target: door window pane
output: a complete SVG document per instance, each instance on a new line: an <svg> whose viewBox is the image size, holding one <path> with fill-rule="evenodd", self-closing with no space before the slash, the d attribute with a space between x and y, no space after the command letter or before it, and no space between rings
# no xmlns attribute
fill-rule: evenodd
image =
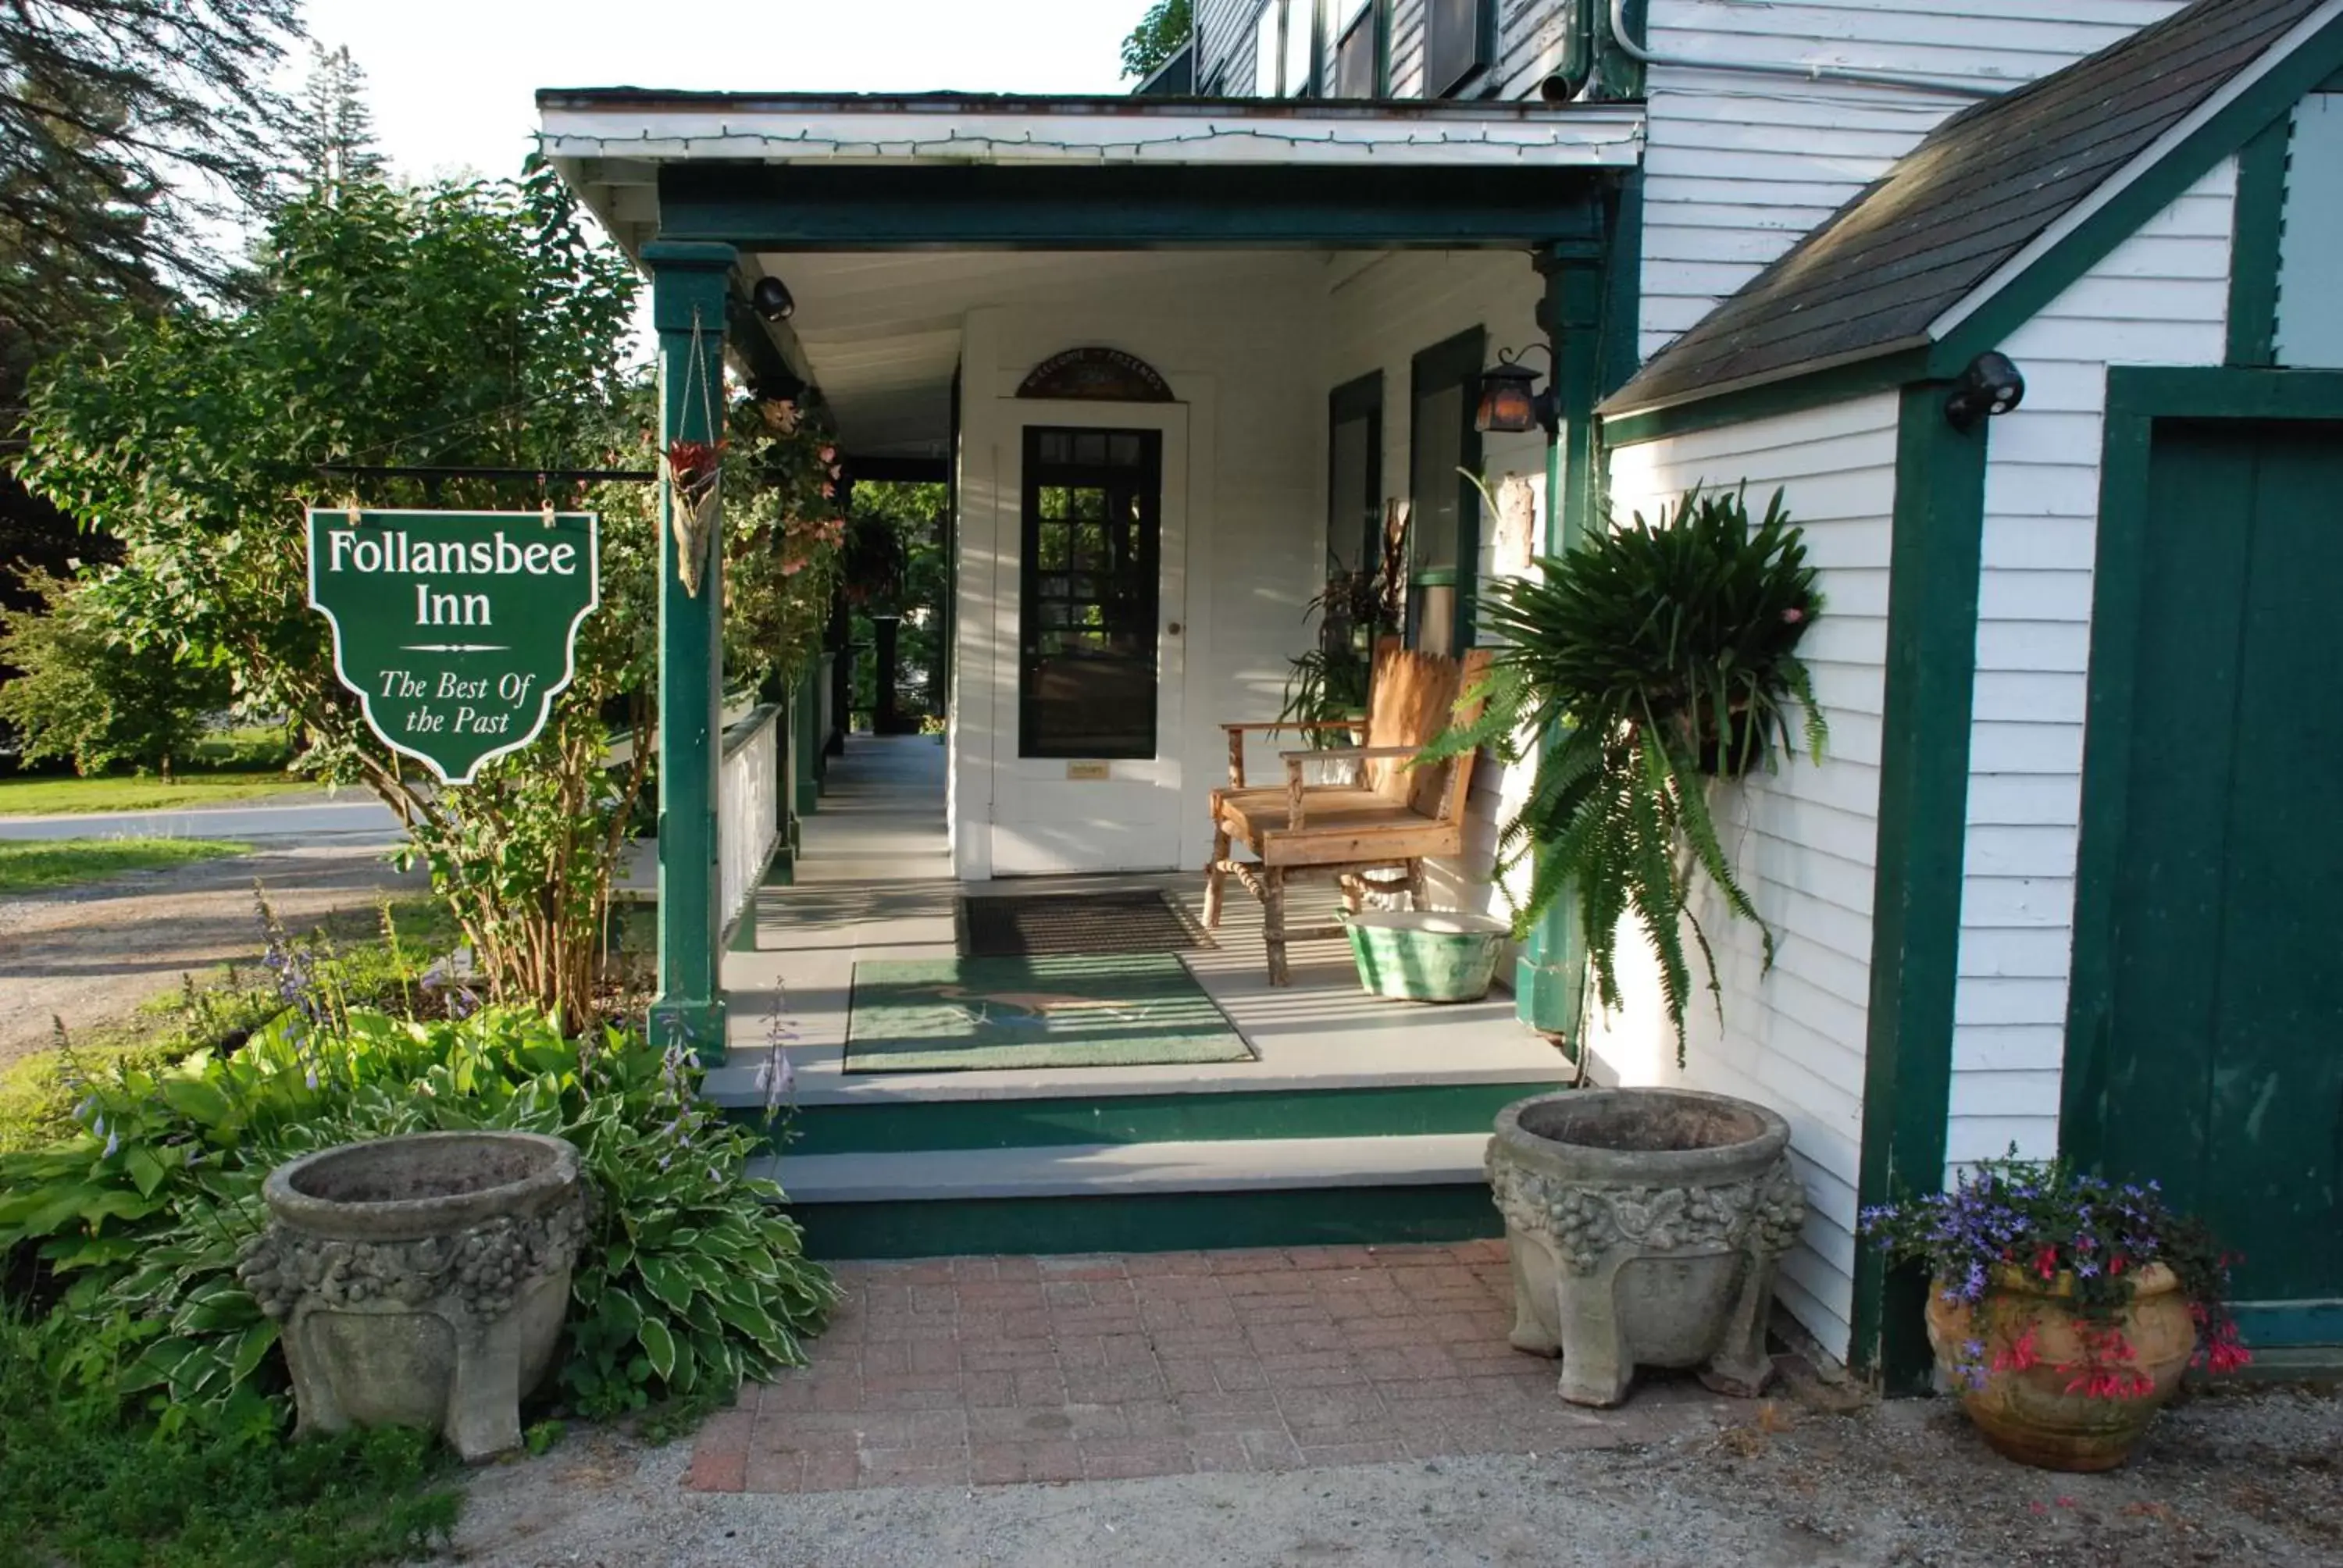
<svg viewBox="0 0 2343 1568"><path fill-rule="evenodd" d="M1027 757L1153 758L1157 748L1158 581L1160 571L1161 437L1157 432L1051 430L1033 427L1026 431L1021 595L1020 754Z"/></svg>

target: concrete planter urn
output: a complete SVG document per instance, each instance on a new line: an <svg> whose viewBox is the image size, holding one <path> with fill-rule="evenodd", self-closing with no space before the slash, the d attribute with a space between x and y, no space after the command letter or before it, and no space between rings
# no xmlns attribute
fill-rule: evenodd
<svg viewBox="0 0 2343 1568"><path fill-rule="evenodd" d="M1716 1392L1754 1398L1771 1377L1765 1327L1776 1262L1796 1238L1805 1212L1803 1191L1787 1158L1788 1128L1774 1111L1736 1099L1678 1089L1567 1091L1519 1101L1500 1113L1487 1155L1488 1176L1505 1224L1517 1309L1511 1343L1528 1352L1561 1357L1560 1393L1572 1403L1608 1407L1625 1399L1635 1365L1700 1368L1702 1382Z"/></svg>
<svg viewBox="0 0 2343 1568"><path fill-rule="evenodd" d="M548 1371L566 1314L572 1268L587 1231L588 1198L577 1151L565 1141L528 1132L482 1131L421 1134L337 1147L295 1160L273 1171L263 1190L271 1221L240 1263L238 1273L281 1331L302 1432L395 1424L434 1428L466 1462L477 1462L520 1445L519 1404Z"/></svg>

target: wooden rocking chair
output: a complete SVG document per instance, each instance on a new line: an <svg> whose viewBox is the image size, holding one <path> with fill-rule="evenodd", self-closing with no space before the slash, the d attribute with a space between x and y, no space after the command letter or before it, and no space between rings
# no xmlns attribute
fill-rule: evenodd
<svg viewBox="0 0 2343 1568"><path fill-rule="evenodd" d="M1398 638L1387 638L1375 649L1364 745L1280 752L1287 778L1282 787L1247 787L1244 761L1244 736L1258 731L1356 729L1356 721L1227 724L1231 782L1212 795L1214 835L1204 907L1204 925L1218 926L1226 879L1233 876L1262 901L1270 982L1289 984L1288 942L1340 936L1340 924L1287 930L1283 914L1287 881L1304 875L1333 877L1342 885L1346 908L1357 912L1367 871L1402 869L1415 907L1424 906L1423 859L1459 854L1474 754L1467 752L1433 766L1410 768L1407 763L1453 722L1477 719L1481 703L1463 697L1480 683L1493 657L1488 650L1471 650L1463 660L1405 649ZM1353 762L1353 783L1306 785L1306 765ZM1255 858L1250 861L1232 858L1232 843L1242 843Z"/></svg>

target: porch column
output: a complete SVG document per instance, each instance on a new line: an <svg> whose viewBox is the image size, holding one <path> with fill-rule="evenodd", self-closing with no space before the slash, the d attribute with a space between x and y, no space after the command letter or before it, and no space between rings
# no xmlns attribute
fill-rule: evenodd
<svg viewBox="0 0 2343 1568"><path fill-rule="evenodd" d="M661 483L659 502L659 990L648 1021L654 1044L680 1040L710 1064L724 1058L726 1010L720 982L720 886L718 820L721 750L721 550L710 539L697 595L687 592L679 568L672 487ZM676 440L713 441L721 437L726 309L735 250L721 244L654 242L644 246L643 262L650 269L660 388L659 449Z"/></svg>
<svg viewBox="0 0 2343 1568"><path fill-rule="evenodd" d="M1605 246L1597 242L1542 246L1534 261L1545 284L1537 316L1552 347L1558 421L1549 435L1546 470L1547 515L1543 553L1560 555L1600 526L1601 473L1596 451L1594 410L1604 380L1603 318L1605 297ZM1581 1050L1586 950L1568 889L1529 933L1517 963L1514 985L1517 1017L1535 1030L1565 1037L1574 1058ZM1548 748L1559 738L1546 735L1540 745Z"/></svg>

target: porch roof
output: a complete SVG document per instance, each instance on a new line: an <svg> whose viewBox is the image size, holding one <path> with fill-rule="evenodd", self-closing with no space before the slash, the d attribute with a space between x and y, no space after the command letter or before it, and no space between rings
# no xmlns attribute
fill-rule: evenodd
<svg viewBox="0 0 2343 1568"><path fill-rule="evenodd" d="M541 147L618 240L632 252L651 237L723 238L751 247L850 250L958 241L1011 246L1083 241L1102 248L1188 243L1327 244L1366 237L1304 221L1189 234L1201 213L1286 207L1300 181L1337 175L1342 197L1382 181L1398 243L1466 243L1550 237L1521 233L1527 182L1557 169L1626 170L1641 159L1644 117L1640 106L996 95L700 93L611 87L540 90ZM1062 212L1043 217L1046 234L1002 218L1092 187L1102 175L1116 178L1114 213L1127 232L1070 226ZM901 222L884 199L899 195L923 212L949 211L966 231L947 236ZM1452 213L1443 231L1418 233L1403 221L1437 187ZM763 200L787 192L787 216ZM1455 180L1460 170L1486 174L1489 182ZM991 212L990 225L970 218L972 207ZM722 224L756 232L713 233Z"/></svg>

